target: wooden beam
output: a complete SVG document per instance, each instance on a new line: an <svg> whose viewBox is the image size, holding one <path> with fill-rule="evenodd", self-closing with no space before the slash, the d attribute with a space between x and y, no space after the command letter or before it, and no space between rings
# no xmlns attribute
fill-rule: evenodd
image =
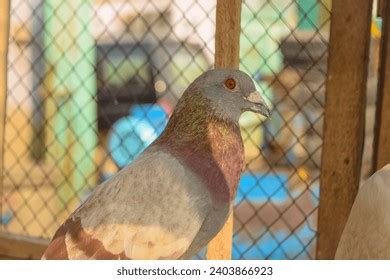
<svg viewBox="0 0 390 280"><path fill-rule="evenodd" d="M241 0L217 0L216 19L215 50L215 68L239 68L239 46L240 32L241 10ZM207 255L207 259L216 260L220 260L231 259L232 251L233 225L233 210L226 224L216 237L208 244Z"/></svg>
<svg viewBox="0 0 390 280"><path fill-rule="evenodd" d="M366 84L367 78L371 20L372 14L372 0L348 0L338 1L334 0L332 6L328 68L326 87L324 123L324 131L320 185L320 198L318 222L317 259L333 259L337 248L338 243L359 187L364 137L366 98Z"/></svg>
<svg viewBox="0 0 390 280"><path fill-rule="evenodd" d="M376 114L374 134L373 170L374 172L380 169L385 165L390 163L390 84L390 5L389 1L384 1L381 14L383 19L382 24L380 59L380 64L378 78L378 86L376 110Z"/></svg>
<svg viewBox="0 0 390 280"><path fill-rule="evenodd" d="M7 65L8 43L9 30L10 10L10 0L1 0L0 3L0 212L2 208L3 184L2 172L3 168L4 132L5 130L5 114L7 90ZM4 233L0 233L0 258L27 259L40 259L41 255L48 245L48 241L34 238L20 237L13 235Z"/></svg>
<svg viewBox="0 0 390 280"><path fill-rule="evenodd" d="M217 0L216 19L215 49L215 68L239 68L239 47L240 31L241 9L241 0Z"/></svg>
<svg viewBox="0 0 390 280"><path fill-rule="evenodd" d="M35 238L29 237L16 236L15 234L0 233L0 254L1 258L18 259L40 259L43 253L47 247L49 242L48 240L44 239Z"/></svg>
<svg viewBox="0 0 390 280"><path fill-rule="evenodd" d="M378 0L377 3L377 11L376 13L378 17L382 17L385 3L387 1L383 0Z"/></svg>
<svg viewBox="0 0 390 280"><path fill-rule="evenodd" d="M7 90L7 61L8 47L9 25L9 13L10 11L9 0L0 0L0 219L2 211L3 191L3 158L4 153L5 121L6 116L5 114Z"/></svg>

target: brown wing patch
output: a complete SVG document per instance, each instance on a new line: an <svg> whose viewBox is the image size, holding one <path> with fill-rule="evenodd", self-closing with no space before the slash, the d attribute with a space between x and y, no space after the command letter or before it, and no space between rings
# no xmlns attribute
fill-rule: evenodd
<svg viewBox="0 0 390 280"><path fill-rule="evenodd" d="M69 259L67 252L65 240L65 235L67 231L66 227L66 223L57 230L52 240L42 257L42 259L62 260L66 260Z"/></svg>
<svg viewBox="0 0 390 280"><path fill-rule="evenodd" d="M82 227L80 218L74 219L70 218L58 229L52 241L42 257L44 259L128 259L123 252L119 254L113 254L105 249L101 241L91 237L91 235L87 234Z"/></svg>

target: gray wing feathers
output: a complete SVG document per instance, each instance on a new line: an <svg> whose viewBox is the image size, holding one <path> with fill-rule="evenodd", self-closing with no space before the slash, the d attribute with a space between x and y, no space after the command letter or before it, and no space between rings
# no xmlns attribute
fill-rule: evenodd
<svg viewBox="0 0 390 280"><path fill-rule="evenodd" d="M73 216L81 219L82 226L88 234L102 242L103 246L113 254L117 254L124 250L126 257L133 259L173 259L182 256L193 241L210 210L212 203L209 194L197 177L167 152L153 150L145 153L130 166L121 171L108 181L97 187L95 191L80 208L76 210Z"/></svg>

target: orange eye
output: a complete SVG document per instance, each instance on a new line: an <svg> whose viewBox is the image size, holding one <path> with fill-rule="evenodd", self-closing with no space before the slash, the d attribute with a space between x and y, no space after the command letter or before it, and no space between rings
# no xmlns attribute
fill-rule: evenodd
<svg viewBox="0 0 390 280"><path fill-rule="evenodd" d="M227 88L232 90L233 89L236 87L236 82L233 78L229 78L225 81L225 85Z"/></svg>

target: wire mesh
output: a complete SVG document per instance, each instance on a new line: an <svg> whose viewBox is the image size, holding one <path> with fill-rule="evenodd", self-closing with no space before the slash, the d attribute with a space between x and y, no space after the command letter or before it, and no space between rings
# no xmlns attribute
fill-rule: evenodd
<svg viewBox="0 0 390 280"><path fill-rule="evenodd" d="M134 160L137 155L161 133L180 95L193 79L213 66L216 1L200 0L127 1L121 0L75 0L71 1L49 0L12 0L8 66L8 84L4 165L3 209L1 209L1 231L13 234L49 238L65 219L95 186ZM329 1L244 0L242 8L240 60L240 68L251 75L272 108L271 120L264 121L253 113L244 113L240 120L246 155L246 167L242 175L235 204L233 259L314 259L319 191L319 166L321 147L329 20Z"/></svg>

